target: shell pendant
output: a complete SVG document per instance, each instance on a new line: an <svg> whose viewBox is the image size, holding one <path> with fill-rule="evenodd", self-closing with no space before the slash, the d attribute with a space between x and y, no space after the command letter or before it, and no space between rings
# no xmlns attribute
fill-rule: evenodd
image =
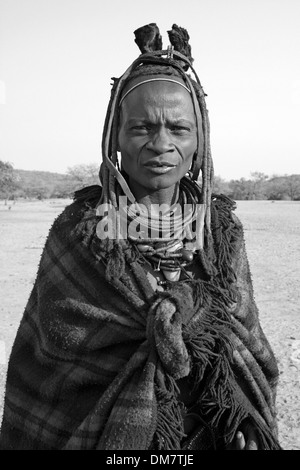
<svg viewBox="0 0 300 470"><path fill-rule="evenodd" d="M181 270L180 269L175 271L169 271L161 269L165 277L168 281L176 282L177 281L180 279Z"/></svg>

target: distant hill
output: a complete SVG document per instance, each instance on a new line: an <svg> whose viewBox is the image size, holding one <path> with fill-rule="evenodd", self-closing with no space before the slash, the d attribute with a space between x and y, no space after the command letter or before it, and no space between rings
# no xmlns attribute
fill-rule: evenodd
<svg viewBox="0 0 300 470"><path fill-rule="evenodd" d="M14 191L14 197L23 197L43 199L50 198L65 198L72 197L74 192L82 187L92 183L89 181L80 180L71 175L44 171L34 171L18 169L14 169L14 173L16 177L16 188Z"/></svg>
<svg viewBox="0 0 300 470"><path fill-rule="evenodd" d="M231 180L228 182L219 177L215 177L215 187L214 191L217 193L222 193L236 200L287 200L300 201L300 174L268 177L266 174L256 172L258 173L253 173L253 177L250 179L241 178L238 180Z"/></svg>
<svg viewBox="0 0 300 470"><path fill-rule="evenodd" d="M46 171L34 171L18 169L14 169L15 173L17 177L23 185L28 185L34 182L42 184L55 184L58 182L69 180L70 178L68 175L59 173L54 173Z"/></svg>

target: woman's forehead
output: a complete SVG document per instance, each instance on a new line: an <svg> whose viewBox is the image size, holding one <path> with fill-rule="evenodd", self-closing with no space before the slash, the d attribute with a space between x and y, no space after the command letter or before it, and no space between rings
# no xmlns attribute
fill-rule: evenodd
<svg viewBox="0 0 300 470"><path fill-rule="evenodd" d="M179 112L182 111L186 113L193 113L194 112L192 99L189 91L182 87L180 84L166 81L152 81L141 84L135 88L127 95L122 103L121 109L125 110L126 114L131 111L138 112L138 111L142 112L151 108L161 108L175 110Z"/></svg>

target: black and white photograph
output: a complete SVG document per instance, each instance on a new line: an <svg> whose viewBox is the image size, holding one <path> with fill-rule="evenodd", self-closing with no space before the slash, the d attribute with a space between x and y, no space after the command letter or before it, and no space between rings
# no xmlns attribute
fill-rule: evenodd
<svg viewBox="0 0 300 470"><path fill-rule="evenodd" d="M138 0L0 0L0 450L99 450L109 452L104 464L124 464L142 468L148 465L199 465L199 450L300 450L300 4L299 0L153 0L146 4Z"/></svg>

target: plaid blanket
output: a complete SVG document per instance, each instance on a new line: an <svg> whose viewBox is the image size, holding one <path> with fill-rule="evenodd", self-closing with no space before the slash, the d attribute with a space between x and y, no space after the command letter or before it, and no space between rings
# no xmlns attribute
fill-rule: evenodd
<svg viewBox="0 0 300 470"><path fill-rule="evenodd" d="M94 203L99 197L99 188L93 188L82 197L78 197L56 220L49 233L41 259L35 283L15 339L9 362L0 444L2 449L182 449L186 438L183 427L182 404L179 398L178 380L186 377L196 398L194 406L212 431L220 449L230 442L240 423L247 419L255 425L263 448L280 449L276 435L275 398L278 371L272 351L261 329L253 295L241 224L233 215L231 202L225 198L215 198L212 213L212 226L216 255L213 273L193 281L172 283L164 292L154 292L148 280L142 260L129 242L100 241L96 235L97 218ZM205 261L199 256L198 263L204 273Z"/></svg>

